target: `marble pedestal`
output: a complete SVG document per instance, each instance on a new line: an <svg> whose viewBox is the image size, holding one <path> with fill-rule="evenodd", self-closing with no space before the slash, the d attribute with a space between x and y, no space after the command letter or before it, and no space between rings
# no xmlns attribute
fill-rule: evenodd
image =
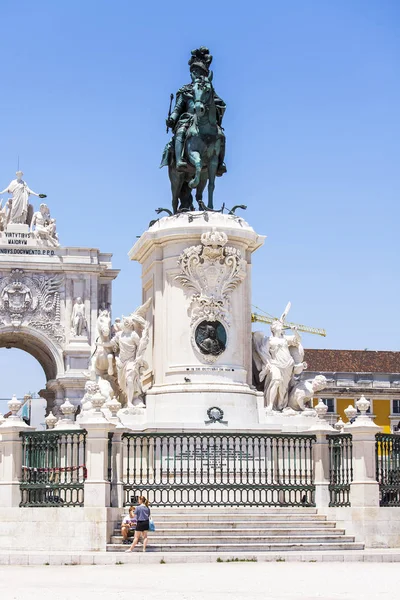
<svg viewBox="0 0 400 600"><path fill-rule="evenodd" d="M260 409L256 391L251 386L251 255L264 243L264 236L260 236L243 219L233 215L193 212L162 218L145 232L130 251L130 258L142 264L143 302L152 297L152 313L147 316L151 323L150 342L146 357L149 367L144 377L147 404L145 421L147 427L207 428L213 424L207 412L213 407L219 407L223 414L222 420L228 428L245 428L260 427Z"/></svg>

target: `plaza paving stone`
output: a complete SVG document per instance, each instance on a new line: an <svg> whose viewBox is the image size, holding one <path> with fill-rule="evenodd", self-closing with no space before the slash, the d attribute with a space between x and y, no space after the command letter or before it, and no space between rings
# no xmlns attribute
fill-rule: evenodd
<svg viewBox="0 0 400 600"><path fill-rule="evenodd" d="M150 564L137 563L103 566L0 566L0 599L5 600L129 600L135 597L144 600L259 600L267 598L273 600L383 600L395 598L398 581L398 564L382 563L369 564L352 562L347 563L307 562L250 563Z"/></svg>

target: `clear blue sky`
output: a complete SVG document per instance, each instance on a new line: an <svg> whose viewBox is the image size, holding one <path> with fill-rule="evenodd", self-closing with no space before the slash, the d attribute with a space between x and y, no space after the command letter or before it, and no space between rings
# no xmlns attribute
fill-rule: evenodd
<svg viewBox="0 0 400 600"><path fill-rule="evenodd" d="M400 3L396 0L270 0L242 2L148 2L92 0L21 1L1 0L0 11L1 97L0 190L14 177L18 156L28 184L36 191L48 193L48 204L57 221L61 244L94 246L114 253L114 266L123 270L114 286L113 316L132 310L141 300L140 266L129 262L127 252L155 214L153 209L170 204L168 174L157 167L167 138L164 124L170 94L189 81L187 62L192 48L206 44L213 54L214 85L228 105L225 120L228 174L216 182L216 205L247 203L246 220L268 239L254 257L253 302L272 314L280 314L288 300L292 302L291 320L328 329L328 338L304 337L306 347L398 350L400 337L398 260L400 131ZM26 362L22 378L18 351L0 350L1 398L15 391L19 396L44 384L43 373L33 359ZM15 365L4 377L6 358Z"/></svg>

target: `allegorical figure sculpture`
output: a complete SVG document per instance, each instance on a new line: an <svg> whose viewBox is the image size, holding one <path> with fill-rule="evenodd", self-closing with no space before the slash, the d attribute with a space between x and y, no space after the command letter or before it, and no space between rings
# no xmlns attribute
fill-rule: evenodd
<svg viewBox="0 0 400 600"><path fill-rule="evenodd" d="M213 74L210 70L212 58L207 47L202 47L192 51L189 62L190 72L192 81L178 90L174 109L167 119L167 132L170 127L174 134L173 139L166 145L160 166L168 166L171 185L173 213L177 212L179 208L193 210L191 189L196 189L196 199L200 207L204 207L202 202L203 192L208 180L208 208L213 209L213 196L215 184L215 177L223 175L227 170L224 162L225 150L225 137L222 127L222 121L226 105L216 93L212 84Z"/></svg>
<svg viewBox="0 0 400 600"><path fill-rule="evenodd" d="M30 229L36 239L44 243L54 247L59 246L58 236L56 232L56 220L51 217L47 204L41 203L38 211L34 212L30 225Z"/></svg>
<svg viewBox="0 0 400 600"><path fill-rule="evenodd" d="M3 200L0 200L0 232L4 231L7 223L7 218L10 205L8 200L4 206L3 205Z"/></svg>
<svg viewBox="0 0 400 600"><path fill-rule="evenodd" d="M81 297L77 297L75 302L73 306L71 317L71 323L72 333L76 336L83 336L84 331L87 327L86 320L86 309Z"/></svg>
<svg viewBox="0 0 400 600"><path fill-rule="evenodd" d="M16 179L12 180L10 184L5 189L0 192L0 195L7 193L12 194L12 198L7 202L8 207L6 221L6 225L11 224L26 224L28 219L29 198L30 194L40 198L45 198L46 194L38 194L29 188L25 181L22 180L23 172L18 170L16 173Z"/></svg>
<svg viewBox="0 0 400 600"><path fill-rule="evenodd" d="M289 391L294 382L294 376L301 374L306 365L303 361L304 355L304 350L301 344L301 338L296 328L292 327L293 335L288 336L283 334L285 326L285 319L290 307L289 303L280 319L275 320L271 325L271 335L265 338L261 332L253 332L253 360L259 374L260 382L264 381L264 396L266 409L280 411L289 406Z"/></svg>
<svg viewBox="0 0 400 600"><path fill-rule="evenodd" d="M97 382L102 389L108 388L106 384L108 382L109 391L105 396L113 394L121 403L122 405L126 404L126 399L118 383L115 371L115 357L112 351L112 344L110 344L111 334L112 329L110 311L105 308L101 308L96 323L96 333L93 350L89 367L88 375L92 382Z"/></svg>
<svg viewBox="0 0 400 600"><path fill-rule="evenodd" d="M127 408L132 408L135 406L140 408L144 407L143 398L143 390L141 380L143 372L147 367L147 363L144 359L144 355L149 341L149 331L150 323L144 318L152 300L148 299L145 304L141 306L128 316L122 318L122 329L118 330L110 342L104 344L104 348L109 348L115 358L118 385L126 398L126 404ZM109 367L108 372L109 376L113 376L113 366L109 360Z"/></svg>

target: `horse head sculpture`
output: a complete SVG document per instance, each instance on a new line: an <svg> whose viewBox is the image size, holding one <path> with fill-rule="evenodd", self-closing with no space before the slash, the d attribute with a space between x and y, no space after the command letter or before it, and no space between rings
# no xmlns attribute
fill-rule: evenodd
<svg viewBox="0 0 400 600"><path fill-rule="evenodd" d="M213 87L211 82L212 78L211 76L207 77L201 77L195 80L193 84L193 94L194 106L196 117L201 119L214 103L214 92ZM214 109L214 124L216 121L216 115Z"/></svg>
<svg viewBox="0 0 400 600"><path fill-rule="evenodd" d="M97 321L97 331L99 336L102 341L109 341L111 334L111 320L110 315L108 310L102 310L99 315Z"/></svg>

